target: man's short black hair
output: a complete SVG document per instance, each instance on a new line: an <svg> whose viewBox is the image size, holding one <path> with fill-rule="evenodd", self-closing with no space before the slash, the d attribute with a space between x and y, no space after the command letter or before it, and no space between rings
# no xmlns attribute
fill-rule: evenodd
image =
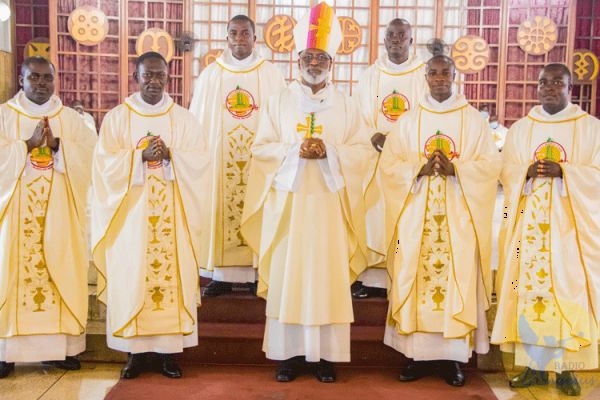
<svg viewBox="0 0 600 400"><path fill-rule="evenodd" d="M145 60L150 59L160 59L168 68L168 64L166 60L160 53L151 51L149 52L143 53L142 55L137 58L135 62L136 70L137 71L138 71L140 66Z"/></svg>
<svg viewBox="0 0 600 400"><path fill-rule="evenodd" d="M386 28L386 29L393 25L407 25L412 29L411 25L408 20L401 18L393 18L388 24Z"/></svg>
<svg viewBox="0 0 600 400"><path fill-rule="evenodd" d="M244 22L248 22L251 26L253 34L255 34L256 33L255 24L253 20L249 17L245 15L236 15L228 21L227 26L227 32L229 29L230 23L234 21Z"/></svg>
<svg viewBox="0 0 600 400"><path fill-rule="evenodd" d="M55 74L56 70L56 69L54 65L47 59L43 57L39 56L32 56L34 57L29 57L24 60L21 65L20 72L21 76L25 76L25 74L26 70L30 69L30 65L35 64L44 65L48 65L52 69Z"/></svg>
<svg viewBox="0 0 600 400"><path fill-rule="evenodd" d="M559 63L552 63L545 65L542 70L551 69L556 69L560 70L563 74L563 76L567 76L569 84L572 84L572 75L569 69L565 64Z"/></svg>
<svg viewBox="0 0 600 400"><path fill-rule="evenodd" d="M436 54L427 61L426 66L426 68L428 71L432 63L437 61L441 61L445 63L449 66L455 71L456 69L453 59L448 56L444 54Z"/></svg>

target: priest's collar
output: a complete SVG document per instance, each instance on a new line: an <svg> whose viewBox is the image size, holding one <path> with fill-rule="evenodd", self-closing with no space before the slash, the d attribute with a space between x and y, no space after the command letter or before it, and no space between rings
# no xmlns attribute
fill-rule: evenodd
<svg viewBox="0 0 600 400"><path fill-rule="evenodd" d="M174 103L172 98L165 92L161 100L156 104L152 105L145 102L141 96L140 92L136 92L131 95L127 98L125 100L126 105L135 112L141 115L146 115L150 116L159 114L163 114L169 111Z"/></svg>
<svg viewBox="0 0 600 400"><path fill-rule="evenodd" d="M250 55L243 60L239 60L234 57L230 49L225 49L221 56L216 59L217 63L224 68L230 70L234 72L244 72L249 71L255 68L264 62L263 58L255 48Z"/></svg>
<svg viewBox="0 0 600 400"><path fill-rule="evenodd" d="M404 62L400 64L396 64L389 60L388 54L384 53L376 60L375 64L378 69L386 73L391 74L395 74L406 73L411 71L423 65L423 62L414 54L410 55L408 59Z"/></svg>
<svg viewBox="0 0 600 400"><path fill-rule="evenodd" d="M8 105L12 108L21 113L29 116L39 118L45 116L51 117L60 112L63 106L62 102L56 95L52 95L46 103L39 105L28 99L23 90L20 90L13 98L8 101Z"/></svg>
<svg viewBox="0 0 600 400"><path fill-rule="evenodd" d="M296 80L291 83L289 87L296 97L298 101L301 111L305 113L310 113L322 111L332 106L335 92L335 86L330 82L328 82L325 87L316 93L313 93L311 88L300 81Z"/></svg>
<svg viewBox="0 0 600 400"><path fill-rule="evenodd" d="M534 106L529 112L527 116L534 120L549 122L561 122L579 118L587 114L577 105L569 102L565 108L557 113L554 114L550 114L544 110L542 105Z"/></svg>
<svg viewBox="0 0 600 400"><path fill-rule="evenodd" d="M468 104L465 98L462 94L452 92L454 93L447 99L442 102L439 102L432 97L428 92L423 97L420 103L421 107L434 112L447 112L456 110L461 108Z"/></svg>

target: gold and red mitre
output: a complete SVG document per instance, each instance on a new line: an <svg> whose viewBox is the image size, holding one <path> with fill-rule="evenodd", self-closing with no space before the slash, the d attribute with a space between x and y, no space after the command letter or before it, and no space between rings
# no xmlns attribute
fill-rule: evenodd
<svg viewBox="0 0 600 400"><path fill-rule="evenodd" d="M343 39L340 23L332 8L323 1L310 9L309 13L300 19L294 29L294 36L296 47L298 54L307 49L317 49L327 52L333 59Z"/></svg>

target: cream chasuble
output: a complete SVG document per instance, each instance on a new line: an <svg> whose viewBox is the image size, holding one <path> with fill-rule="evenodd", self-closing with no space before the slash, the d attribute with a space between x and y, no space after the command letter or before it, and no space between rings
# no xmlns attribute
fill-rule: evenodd
<svg viewBox="0 0 600 400"><path fill-rule="evenodd" d="M505 219L500 236L500 262L497 281L498 307L492 338L493 343L500 344L502 351L515 353L515 364L538 370L553 371L592 369L598 368L598 313L600 309L600 207L598 203L600 192L600 121L581 110L577 105L569 104L564 110L553 115L546 114L541 105L534 107L529 114L511 127L503 151L504 162L501 178L505 192ZM546 178L526 179L528 166L538 159L549 159L560 163L564 178Z"/></svg>
<svg viewBox="0 0 600 400"><path fill-rule="evenodd" d="M372 133L379 132L387 135L401 116L414 107L428 90L425 78L425 64L417 57L413 55L405 62L401 64L395 64L389 60L387 54L383 54L373 65L369 67L359 81L358 90L358 96L361 112ZM375 173L380 154L372 147L372 159L366 174L365 186L370 186L365 199L366 207L366 225L368 252L368 262L369 268L358 278L365 286L387 288L389 279L385 267L385 214L384 203L381 187L381 175Z"/></svg>
<svg viewBox="0 0 600 400"><path fill-rule="evenodd" d="M166 93L162 101L152 106L143 101L137 92L126 99L124 103L107 114L101 128L100 138L94 154L93 180L92 239L94 261L99 271L98 284L99 299L107 304L107 338L109 347L134 353L150 351L172 353L197 344L196 323L196 301L198 285L198 256L203 224L199 209L208 202L208 176L206 172L208 160L205 134L191 113L175 104ZM146 148L150 136L160 136L170 150L171 160L159 162L142 162L142 151Z"/></svg>
<svg viewBox="0 0 600 400"><path fill-rule="evenodd" d="M441 103L426 95L419 105L402 118L387 139L379 164L386 207L386 237L388 241L388 266L392 281L388 319L384 342L414 360L446 359L467 362L473 350L483 354L489 350L485 312L489 307L491 288L490 254L491 250L491 228L498 175L501 167L499 154L492 140L488 125L476 109L470 106L462 95L456 95ZM454 177L417 177L428 156L439 148L453 161L457 173Z"/></svg>
<svg viewBox="0 0 600 400"><path fill-rule="evenodd" d="M285 82L278 68L255 53L241 61L234 58L230 50L226 50L217 60L203 71L194 87L194 95L189 109L199 120L208 133L211 165L212 192L210 214L210 234L207 238L205 255L209 258L201 262L202 275L211 277L216 280L231 282L253 282L257 279L255 269L247 267L253 265L253 254L240 232L240 224L244 203L251 151L258 123L259 110L269 97L285 87Z"/></svg>
<svg viewBox="0 0 600 400"><path fill-rule="evenodd" d="M78 354L85 350L85 330L88 306L87 274L89 262L86 241L86 193L90 183L91 157L96 136L85 124L74 110L64 107L58 97L54 96L44 105L33 104L22 91L0 107L0 167L2 171L0 182L0 267L0 361L15 362L29 362L64 359ZM49 124L54 136L60 138L59 150L54 154L48 147L35 148L29 155L25 141L30 138L43 116L49 117Z"/></svg>
<svg viewBox="0 0 600 400"><path fill-rule="evenodd" d="M254 146L241 233L259 256L259 274L258 295L267 300L267 321L263 349L269 359L285 359L303 354L308 361L350 361L350 339L349 324L354 320L349 286L366 265L364 242L364 216L362 200L362 177L369 149L369 142L356 105L352 100L337 90L330 84L316 95L307 87L296 81L279 94L270 98L263 113ZM299 148L306 136L320 137L326 144L327 158L320 160L299 159Z"/></svg>

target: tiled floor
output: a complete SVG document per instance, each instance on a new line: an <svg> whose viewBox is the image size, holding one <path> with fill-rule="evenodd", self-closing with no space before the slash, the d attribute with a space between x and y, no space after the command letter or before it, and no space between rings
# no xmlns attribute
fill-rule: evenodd
<svg viewBox="0 0 600 400"><path fill-rule="evenodd" d="M81 371L73 371L67 372L37 364L27 365L17 365L16 374L0 381L0 399L5 400L101 400L118 379L121 364L93 363L83 363ZM502 373L485 374L484 377L496 395L501 400L542 400L575 399L574 397L561 396L552 383L546 387L537 387L529 389L512 390L508 387L506 374ZM600 400L600 372L592 373L578 373L578 378L582 387L582 396L577 398L584 400Z"/></svg>

